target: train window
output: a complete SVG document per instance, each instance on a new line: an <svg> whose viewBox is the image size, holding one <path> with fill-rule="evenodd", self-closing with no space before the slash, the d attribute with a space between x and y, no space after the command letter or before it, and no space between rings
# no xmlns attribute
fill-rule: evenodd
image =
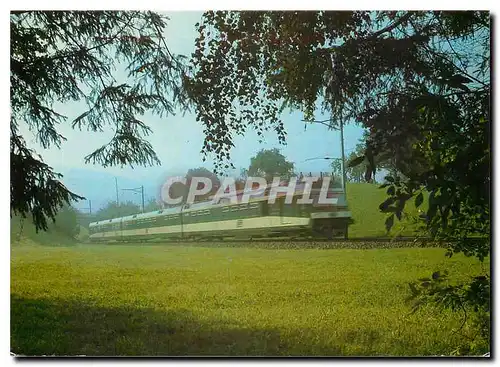
<svg viewBox="0 0 500 367"><path fill-rule="evenodd" d="M163 213L163 210L160 210L156 213L161 214Z"/></svg>
<svg viewBox="0 0 500 367"><path fill-rule="evenodd" d="M206 209L208 210L204 210L203 213L205 215L210 215L211 212L210 209Z"/></svg>
<svg viewBox="0 0 500 367"><path fill-rule="evenodd" d="M237 211L238 209L238 207L237 206L233 206L233 208L232 206L230 210L233 211Z"/></svg>
<svg viewBox="0 0 500 367"><path fill-rule="evenodd" d="M269 206L267 202L263 201L262 204L262 215L265 216L269 215Z"/></svg>
<svg viewBox="0 0 500 367"><path fill-rule="evenodd" d="M228 213L230 208L229 207L224 207L222 210L222 212L226 213L227 211Z"/></svg>

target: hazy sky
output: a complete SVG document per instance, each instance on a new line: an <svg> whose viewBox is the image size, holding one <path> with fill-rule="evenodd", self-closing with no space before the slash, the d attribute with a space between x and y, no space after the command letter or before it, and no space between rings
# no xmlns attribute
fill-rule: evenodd
<svg viewBox="0 0 500 367"><path fill-rule="evenodd" d="M154 116L147 120L154 133L148 137L162 163L162 166L132 168L105 168L84 163L84 157L92 151L108 142L112 136L112 130L102 133L95 133L75 131L69 126L72 119L82 113L86 107L83 103L69 103L55 107L57 111L69 116L67 123L60 126L60 131L68 140L62 144L60 151L56 148L45 150L35 144L32 133L25 135L29 144L41 154L46 162L65 175L64 182L71 182L71 168L96 170L121 177L132 178L139 181L157 180L161 175L182 173L191 168L201 166L212 168L212 161L202 162L200 151L204 138L202 126L196 122L193 114L170 116L162 119ZM297 171L327 171L330 161L324 160L305 161L306 159L327 156L340 157L340 132L328 131L326 127L318 124L309 126L305 132L301 113L297 112L290 114L286 111L283 117L288 137L286 146L279 146L275 132L266 134L264 143L259 143L256 132L250 131L243 137L236 137L232 155L232 162L237 167L248 167L251 157L262 148L280 147L287 159L294 162ZM166 34L168 44L172 52L190 56L194 49L195 23L200 20L202 12L167 12L170 19ZM362 129L350 123L344 131L346 155L353 149L362 135ZM316 119L324 119L329 118L318 113Z"/></svg>

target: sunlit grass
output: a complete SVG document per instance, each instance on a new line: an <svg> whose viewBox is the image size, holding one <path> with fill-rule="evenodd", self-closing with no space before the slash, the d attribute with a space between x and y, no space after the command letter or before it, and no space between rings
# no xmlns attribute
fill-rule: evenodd
<svg viewBox="0 0 500 367"><path fill-rule="evenodd" d="M446 259L443 249L426 249L420 248L356 250L275 250L240 248L219 248L160 246L79 245L70 247L12 246L12 279L11 348L14 353L33 355L330 355L448 355L461 341L462 335L455 330L460 326L462 315L428 309L412 314L404 299L409 295L408 283L439 269L447 269L454 278L463 279L480 271L481 266L477 260L459 255Z"/></svg>
<svg viewBox="0 0 500 367"><path fill-rule="evenodd" d="M385 229L385 221L388 215L379 211L379 205L387 199L386 189L380 189L378 184L360 183L351 183L347 185L347 197L348 203L354 222L349 228L349 238L364 237L383 237L388 235ZM405 210L406 216L400 221L396 219L394 222L394 226L389 235L415 236L417 227L410 217L418 215L418 211L414 204L414 200L409 200L406 205ZM425 201L419 209L426 211L427 205Z"/></svg>

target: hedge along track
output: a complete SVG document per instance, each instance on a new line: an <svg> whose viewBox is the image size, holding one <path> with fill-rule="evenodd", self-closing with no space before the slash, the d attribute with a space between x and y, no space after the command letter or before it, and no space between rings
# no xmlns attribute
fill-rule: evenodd
<svg viewBox="0 0 500 367"><path fill-rule="evenodd" d="M237 238L211 239L207 238L203 239L178 239L176 240L168 239L117 241L109 241L104 243L110 244L137 245L174 245L196 247L242 247L276 249L356 249L395 248L427 247L448 248L448 242L442 241L434 241L430 238L418 237L367 237L363 238L339 239L330 240L321 238L317 239L303 238L298 239L282 238L249 239Z"/></svg>

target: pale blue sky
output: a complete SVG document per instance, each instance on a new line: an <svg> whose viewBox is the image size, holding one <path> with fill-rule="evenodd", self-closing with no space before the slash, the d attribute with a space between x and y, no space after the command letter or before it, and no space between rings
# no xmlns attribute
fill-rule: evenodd
<svg viewBox="0 0 500 367"><path fill-rule="evenodd" d="M70 121L84 111L85 107L84 103L68 103L56 107L57 111L68 116L68 122L60 127L60 132L68 139L62 145L60 150L53 148L45 150L35 144L32 134L26 133L28 143L42 155L45 161L66 176L62 179L70 188L85 196L95 196L95 190L87 190L88 185L98 184L91 182L82 182L82 174L72 177L75 169L92 170L92 178L100 171L104 176L116 175L119 179L129 179L145 185L158 185L162 176L185 173L189 168L204 166L211 169L213 161L202 162L200 151L204 138L202 126L196 122L194 114L179 114L161 119L154 115L146 120L153 131L149 139L163 166L139 167L134 169L117 167L105 168L84 163L84 157L100 146L108 142L112 136L112 130L101 133L80 132L70 129ZM274 132L267 133L262 143L258 142L257 133L250 131L243 137L235 137L235 147L232 151L232 162L238 168L248 167L251 158L262 148L279 147L288 160L294 162L297 171L308 172L328 171L330 161L324 160L304 161L309 158L326 156L331 157L341 157L340 133L336 131L328 131L327 127L318 124L308 126L305 132L301 112L284 112L283 119L287 133L287 145L281 147ZM194 49L194 41L196 36L195 25L201 18L201 12L167 12L170 19L166 32L167 41L172 53L190 56ZM346 154L353 150L363 133L361 128L352 124L345 126L344 133ZM107 181L111 186L105 195L114 192L114 182ZM315 119L322 120L329 117L318 113Z"/></svg>

